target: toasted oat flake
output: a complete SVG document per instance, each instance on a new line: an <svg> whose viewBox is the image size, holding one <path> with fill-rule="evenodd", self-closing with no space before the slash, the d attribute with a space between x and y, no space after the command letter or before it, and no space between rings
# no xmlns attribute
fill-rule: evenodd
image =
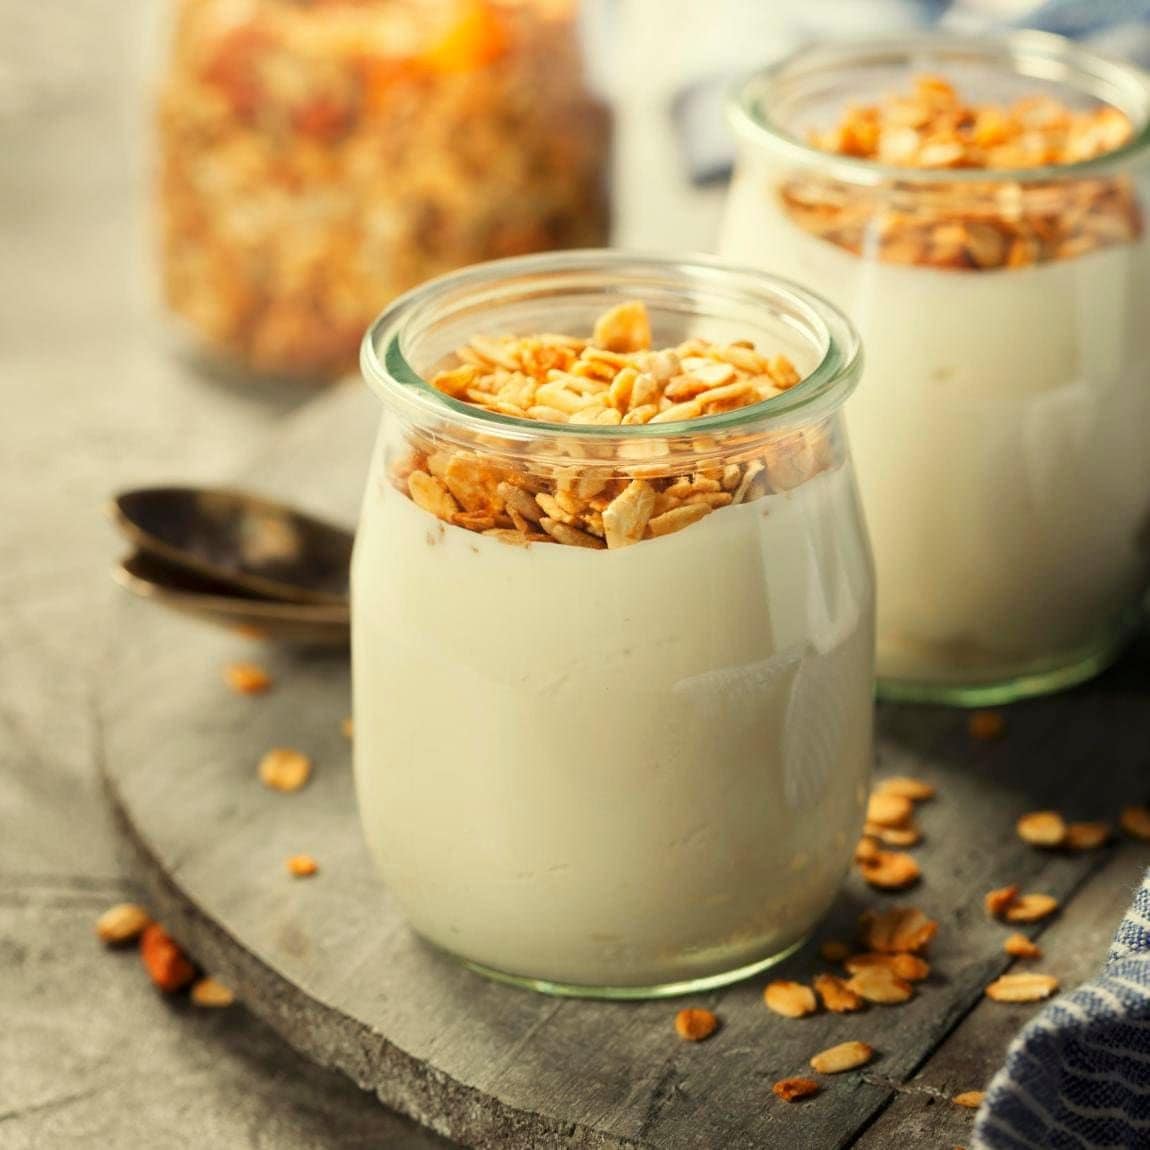
<svg viewBox="0 0 1150 1150"><path fill-rule="evenodd" d="M235 997L230 989L212 977L205 977L194 982L190 991L190 997L193 1004L206 1008L226 1008L234 1003Z"/></svg>
<svg viewBox="0 0 1150 1150"><path fill-rule="evenodd" d="M875 786L875 793L880 794L898 796L916 802L928 800L934 797L937 789L932 785L920 779L906 776L891 776L878 781Z"/></svg>
<svg viewBox="0 0 1150 1150"><path fill-rule="evenodd" d="M635 479L601 512L607 548L619 548L637 543L643 538L655 506L656 492L649 483Z"/></svg>
<svg viewBox="0 0 1150 1150"><path fill-rule="evenodd" d="M887 1005L903 1003L911 998L914 993L912 984L894 973L891 969L883 966L868 966L860 969L848 980L847 986L862 998L873 1003Z"/></svg>
<svg viewBox="0 0 1150 1150"><path fill-rule="evenodd" d="M809 1064L817 1072L824 1074L834 1074L858 1068L870 1062L874 1055L874 1048L860 1041L847 1041L822 1051L812 1057Z"/></svg>
<svg viewBox="0 0 1150 1150"><path fill-rule="evenodd" d="M919 956L907 953L899 953L865 952L848 957L844 963L845 969L853 975L864 969L875 967L884 967L899 977L909 982L921 981L927 978L930 972L930 965Z"/></svg>
<svg viewBox="0 0 1150 1150"><path fill-rule="evenodd" d="M418 506L439 518L450 521L453 515L461 509L442 481L424 472L416 470L408 476L407 485L412 499Z"/></svg>
<svg viewBox="0 0 1150 1150"><path fill-rule="evenodd" d="M913 802L907 797L893 793L880 791L873 794L869 798L866 815L866 821L883 827L898 828L906 826L913 815Z"/></svg>
<svg viewBox="0 0 1150 1150"><path fill-rule="evenodd" d="M301 752L288 748L275 748L265 754L259 763L258 771L261 782L268 788L284 792L294 792L303 787L308 781L312 768L311 760Z"/></svg>
<svg viewBox="0 0 1150 1150"><path fill-rule="evenodd" d="M912 907L896 907L886 910L864 912L860 919L860 935L865 945L872 951L887 953L922 953L937 933L938 923L928 917L919 909Z"/></svg>
<svg viewBox="0 0 1150 1150"><path fill-rule="evenodd" d="M659 537L674 533L698 521L711 512L712 508L705 504L690 504L675 508L653 518L649 522L648 526L652 536Z"/></svg>
<svg viewBox="0 0 1150 1150"><path fill-rule="evenodd" d="M1005 732L1006 722L1000 712L982 710L972 712L968 718L968 730L971 737L978 741L990 741L1000 738Z"/></svg>
<svg viewBox="0 0 1150 1150"><path fill-rule="evenodd" d="M764 1000L767 1007L777 1014L790 1018L798 1018L816 1012L817 1002L813 989L803 984L792 981L773 981L767 985L764 991Z"/></svg>
<svg viewBox="0 0 1150 1150"><path fill-rule="evenodd" d="M1072 850L1090 850L1101 846L1108 842L1112 832L1109 824L1101 821L1094 822L1073 822L1068 824L1066 833L1065 846Z"/></svg>
<svg viewBox="0 0 1150 1150"><path fill-rule="evenodd" d="M255 663L247 662L231 663L225 668L224 675L227 685L237 694L253 695L265 693L273 683L271 677L263 667Z"/></svg>
<svg viewBox="0 0 1150 1150"><path fill-rule="evenodd" d="M1021 891L1017 884L1011 884L1004 887L991 890L984 897L984 905L987 913L993 917L1001 917L1006 911L1017 899Z"/></svg>
<svg viewBox="0 0 1150 1150"><path fill-rule="evenodd" d="M705 1040L715 1032L718 1026L718 1020L715 1014L708 1010L700 1008L687 1008L679 1011L675 1017L675 1029L679 1037L687 1041L697 1042Z"/></svg>
<svg viewBox="0 0 1150 1150"><path fill-rule="evenodd" d="M977 1109L981 1106L985 1096L984 1091L967 1091L955 1095L952 1100L954 1104L960 1107L971 1109Z"/></svg>
<svg viewBox="0 0 1150 1150"><path fill-rule="evenodd" d="M922 839L922 832L915 824L909 824L904 827L883 827L876 824L866 824L863 830L865 834L879 840L882 845L902 849L910 848L919 844Z"/></svg>
<svg viewBox="0 0 1150 1150"><path fill-rule="evenodd" d="M817 1094L821 1088L817 1081L802 1077L792 1077L775 1082L772 1087L773 1093L783 1101L790 1103Z"/></svg>
<svg viewBox="0 0 1150 1150"><path fill-rule="evenodd" d="M136 941L152 921L146 910L137 904L131 903L120 903L109 908L101 914L96 923L96 933L100 940L110 946L120 946Z"/></svg>
<svg viewBox="0 0 1150 1150"><path fill-rule="evenodd" d="M1055 912L1059 906L1058 900L1048 894L1022 894L1005 909L1004 916L1006 921L1014 923L1026 923L1038 921L1047 917Z"/></svg>
<svg viewBox="0 0 1150 1150"><path fill-rule="evenodd" d="M898 890L907 888L917 882L921 875L920 868L912 857L902 852L881 850L872 858L860 860L857 864L863 878L871 886L886 890Z"/></svg>
<svg viewBox="0 0 1150 1150"><path fill-rule="evenodd" d="M1058 979L1050 975L1033 972L1020 972L1003 975L988 985L985 992L987 997L999 1002L1016 1003L1028 1003L1040 1001L1048 997L1056 991L1059 984Z"/></svg>
<svg viewBox="0 0 1150 1150"><path fill-rule="evenodd" d="M861 1010L864 1004L862 997L848 986L846 981L834 975L825 973L814 976L813 987L824 1008L833 1013L849 1013Z"/></svg>
<svg viewBox="0 0 1150 1150"><path fill-rule="evenodd" d="M1036 943L1021 933L1016 932L1004 939L1003 948L1007 954L1017 958L1038 959L1042 957L1042 950Z"/></svg>
<svg viewBox="0 0 1150 1150"><path fill-rule="evenodd" d="M1120 825L1123 831L1130 836L1143 841L1150 841L1150 808L1142 805L1131 805L1123 808L1120 817Z"/></svg>
<svg viewBox="0 0 1150 1150"><path fill-rule="evenodd" d="M1067 827L1063 817L1056 811L1044 810L1029 813L1020 817L1016 824L1019 837L1028 844L1041 847L1060 847L1067 839Z"/></svg>
<svg viewBox="0 0 1150 1150"><path fill-rule="evenodd" d="M309 854L298 854L288 858L286 864L289 873L296 877L310 877L318 872L318 862Z"/></svg>

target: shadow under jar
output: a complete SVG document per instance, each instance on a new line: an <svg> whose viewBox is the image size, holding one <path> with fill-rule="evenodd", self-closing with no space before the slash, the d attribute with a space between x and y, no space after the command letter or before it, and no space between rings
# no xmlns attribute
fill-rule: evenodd
<svg viewBox="0 0 1150 1150"><path fill-rule="evenodd" d="M387 885L418 934L485 973L551 993L614 997L658 996L721 984L763 969L797 947L831 903L849 866L862 821L872 757L873 573L839 409L860 374L860 346L847 322L823 301L766 275L715 265L595 251L495 262L440 279L402 298L375 323L363 345L363 368L385 411L362 514L352 569L356 782L363 827ZM596 317L626 300L644 303L657 348L714 340L683 366L694 371L708 354L748 361L781 352L804 379L760 403L685 421L609 425L519 418L450 396L426 383L465 345L467 358L508 379L548 375L531 342L483 340L495 334L561 333L583 361L558 377L614 363L590 338Z"/></svg>
<svg viewBox="0 0 1150 1150"><path fill-rule="evenodd" d="M1150 325L1146 317L1150 256L1145 227L1150 90L1145 75L1042 33L1019 33L995 39L921 36L820 48L794 55L745 82L730 107L740 149L722 240L722 252L822 290L854 319L867 349L868 387L847 412L878 574L877 666L881 691L886 697L981 705L1044 693L1085 679L1110 663L1139 617L1150 557Z"/></svg>

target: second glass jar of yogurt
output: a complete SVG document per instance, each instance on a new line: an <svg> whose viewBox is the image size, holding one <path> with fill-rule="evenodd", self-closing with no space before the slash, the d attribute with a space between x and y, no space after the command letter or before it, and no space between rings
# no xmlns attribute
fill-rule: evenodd
<svg viewBox="0 0 1150 1150"><path fill-rule="evenodd" d="M1051 690L1081 680L1108 663L1137 617L1150 565L1150 326L1145 319L1150 253L1145 227L1150 94L1146 76L1039 32L992 39L922 36L825 47L797 54L744 83L731 107L741 149L721 246L726 255L802 281L840 304L859 327L869 359L866 396L847 410L878 573L878 674L888 695L980 705Z"/></svg>
<svg viewBox="0 0 1150 1150"><path fill-rule="evenodd" d="M484 971L550 992L639 998L717 985L763 968L795 948L829 906L848 868L862 824L872 754L873 572L839 411L860 373L860 349L849 323L820 300L762 273L598 251L495 262L431 282L385 311L364 342L363 368L385 411L352 565L356 784L364 829L388 888L420 935Z"/></svg>

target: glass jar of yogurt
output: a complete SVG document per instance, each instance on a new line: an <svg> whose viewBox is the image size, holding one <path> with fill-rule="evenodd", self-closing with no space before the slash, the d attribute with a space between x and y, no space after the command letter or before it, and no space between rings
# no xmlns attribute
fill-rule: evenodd
<svg viewBox="0 0 1150 1150"><path fill-rule="evenodd" d="M830 905L848 868L862 823L872 754L873 575L839 410L860 374L860 345L847 321L819 298L758 272L612 252L565 253L489 263L434 281L395 302L366 335L362 364L385 412L352 563L356 783L363 826L388 888L419 935L486 973L551 992L616 997L660 996L724 983L764 968L796 947Z"/></svg>
<svg viewBox="0 0 1150 1150"><path fill-rule="evenodd" d="M844 308L858 326L868 353L868 393L847 412L878 574L877 663L880 686L889 696L980 705L1046 692L1084 679L1110 662L1139 613L1150 560L1150 326L1144 314L1150 286L1150 245L1145 232L1150 95L1146 76L1045 34L1027 32L996 39L920 36L817 48L794 55L745 82L731 105L740 153L721 245L724 254L806 283Z"/></svg>

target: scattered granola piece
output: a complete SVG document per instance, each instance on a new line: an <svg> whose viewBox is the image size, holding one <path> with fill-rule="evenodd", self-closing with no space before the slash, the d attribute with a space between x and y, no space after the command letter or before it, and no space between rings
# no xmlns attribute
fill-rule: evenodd
<svg viewBox="0 0 1150 1150"><path fill-rule="evenodd" d="M824 1074L836 1074L863 1066L870 1062L874 1055L874 1048L860 1041L847 1041L819 1052L810 1059L809 1064L815 1071Z"/></svg>
<svg viewBox="0 0 1150 1150"><path fill-rule="evenodd" d="M828 962L839 963L851 953L850 945L840 940L828 939L821 944L819 950L820 956Z"/></svg>
<svg viewBox="0 0 1150 1150"><path fill-rule="evenodd" d="M764 990L764 1001L768 1008L779 1015L790 1018L799 1018L815 1012L817 1008L817 1002L813 989L795 981L780 980L769 983Z"/></svg>
<svg viewBox="0 0 1150 1150"><path fill-rule="evenodd" d="M1029 1003L1042 1000L1050 996L1058 988L1059 982L1054 976L1033 972L1005 973L986 987L986 997L998 1002L1021 1003Z"/></svg>
<svg viewBox="0 0 1150 1150"><path fill-rule="evenodd" d="M876 838L865 834L856 845L854 856L856 863L860 864L872 862L877 859L882 850Z"/></svg>
<svg viewBox="0 0 1150 1150"><path fill-rule="evenodd" d="M864 912L860 919L860 935L865 945L872 951L887 953L922 953L936 934L939 924L914 907L896 907L885 910Z"/></svg>
<svg viewBox="0 0 1150 1150"><path fill-rule="evenodd" d="M310 877L318 872L318 864L314 857L307 854L298 854L288 858L286 864L289 873L296 877Z"/></svg>
<svg viewBox="0 0 1150 1150"><path fill-rule="evenodd" d="M137 940L152 921L150 917L143 907L133 903L120 903L109 908L101 914L96 923L96 932L100 940L110 946L126 945Z"/></svg>
<svg viewBox="0 0 1150 1150"><path fill-rule="evenodd" d="M448 521L461 510L458 504L442 481L422 471L416 470L407 477L407 484L412 500L420 507L438 518Z"/></svg>
<svg viewBox="0 0 1150 1150"><path fill-rule="evenodd" d="M817 1094L821 1088L817 1082L809 1078L793 1077L781 1080L773 1084L772 1092L783 1101L790 1103Z"/></svg>
<svg viewBox="0 0 1150 1150"><path fill-rule="evenodd" d="M862 997L849 987L846 981L834 975L823 973L814 977L813 986L825 1009L833 1013L849 1013L862 1009L863 1003Z"/></svg>
<svg viewBox="0 0 1150 1150"><path fill-rule="evenodd" d="M967 1091L955 1095L952 1100L954 1104L960 1107L971 1109L977 1109L981 1106L985 1096L985 1092L981 1091Z"/></svg>
<svg viewBox="0 0 1150 1150"><path fill-rule="evenodd" d="M866 968L881 966L890 970L897 976L909 982L921 981L929 977L930 967L921 957L907 953L893 953L869 952L850 956L845 960L844 967L852 975Z"/></svg>
<svg viewBox="0 0 1150 1150"><path fill-rule="evenodd" d="M1020 817L1016 823L1018 836L1027 844L1042 847L1060 847L1067 839L1067 825L1058 811L1044 810L1029 813Z"/></svg>
<svg viewBox="0 0 1150 1150"><path fill-rule="evenodd" d="M908 797L892 793L876 792L869 797L866 815L866 821L882 827L898 828L907 826L913 815L913 802Z"/></svg>
<svg viewBox="0 0 1150 1150"><path fill-rule="evenodd" d="M921 830L912 823L904 827L885 827L875 824L867 823L864 827L864 833L868 836L878 839L883 845L904 849L918 845L922 837Z"/></svg>
<svg viewBox="0 0 1150 1150"><path fill-rule="evenodd" d="M1017 958L1038 959L1042 958L1042 950L1038 945L1026 936L1016 931L1004 940L1003 949L1007 954Z"/></svg>
<svg viewBox="0 0 1150 1150"><path fill-rule="evenodd" d="M968 731L971 737L978 741L992 741L1001 737L1005 731L1005 720L1000 712L985 710L972 711L968 718Z"/></svg>
<svg viewBox="0 0 1150 1150"><path fill-rule="evenodd" d="M848 988L869 1002L880 1004L898 1004L909 1000L915 994L911 983L895 974L891 969L883 966L866 966L855 973L847 983Z"/></svg>
<svg viewBox="0 0 1150 1150"><path fill-rule="evenodd" d="M210 977L205 977L195 982L192 986L190 993L191 1001L197 1006L209 1008L224 1008L233 1004L235 1000L233 992L215 979Z"/></svg>
<svg viewBox="0 0 1150 1150"><path fill-rule="evenodd" d="M352 740L354 733L354 726L353 717L349 715L344 718L341 723L341 731L345 738Z"/></svg>
<svg viewBox="0 0 1150 1150"><path fill-rule="evenodd" d="M872 886L880 889L897 890L904 889L917 882L921 875L920 868L912 857L902 852L880 850L875 857L859 861L857 865L865 881Z"/></svg>
<svg viewBox="0 0 1150 1150"><path fill-rule="evenodd" d="M1094 822L1074 822L1067 825L1067 830L1065 846L1072 850L1090 850L1102 846L1110 839L1112 831L1108 823L1100 821Z"/></svg>
<svg viewBox="0 0 1150 1150"><path fill-rule="evenodd" d="M1012 884L1005 887L993 889L984 896L984 904L987 914L993 917L1001 917L1006 911L1017 899L1021 891L1017 884Z"/></svg>
<svg viewBox="0 0 1150 1150"><path fill-rule="evenodd" d="M274 748L265 754L259 764L258 771L261 782L268 788L285 792L293 792L303 787L309 779L312 767L311 760L301 752L288 748Z"/></svg>
<svg viewBox="0 0 1150 1150"><path fill-rule="evenodd" d="M608 548L619 548L639 542L643 538L655 507L656 493L651 485L641 480L635 479L601 512L606 541Z"/></svg>
<svg viewBox="0 0 1150 1150"><path fill-rule="evenodd" d="M1123 808L1120 817L1120 825L1124 832L1137 839L1144 841L1150 841L1150 808L1142 805L1131 805Z"/></svg>
<svg viewBox="0 0 1150 1150"><path fill-rule="evenodd" d="M273 683L271 677L263 667L255 663L247 662L230 663L225 669L224 674L227 685L235 692L240 694L253 695L265 693Z"/></svg>
<svg viewBox="0 0 1150 1150"><path fill-rule="evenodd" d="M713 1034L718 1026L718 1020L715 1014L708 1010L700 1008L689 1008L678 1011L675 1018L675 1029L679 1037L687 1041L697 1042L705 1040Z"/></svg>
<svg viewBox="0 0 1150 1150"><path fill-rule="evenodd" d="M906 798L914 802L929 800L936 795L936 787L920 779L906 776L893 776L879 780L875 786L875 792L879 794L890 794Z"/></svg>
<svg viewBox="0 0 1150 1150"><path fill-rule="evenodd" d="M599 317L594 326L592 342L596 347L616 352L631 352L649 349L652 338L650 324L646 307L641 301L629 301L615 307Z"/></svg>
<svg viewBox="0 0 1150 1150"><path fill-rule="evenodd" d="M667 511L651 519L647 525L653 537L659 537L676 532L698 521L711 512L712 508L705 504L686 504Z"/></svg>
<svg viewBox="0 0 1150 1150"><path fill-rule="evenodd" d="M157 923L151 923L142 933L140 943L141 959L153 983L164 993L173 993L188 985L195 977L195 968L178 945Z"/></svg>
<svg viewBox="0 0 1150 1150"><path fill-rule="evenodd" d="M1047 894L1023 894L1007 907L1004 914L1006 921L1014 923L1028 923L1038 921L1047 917L1056 911L1059 906L1058 900Z"/></svg>

